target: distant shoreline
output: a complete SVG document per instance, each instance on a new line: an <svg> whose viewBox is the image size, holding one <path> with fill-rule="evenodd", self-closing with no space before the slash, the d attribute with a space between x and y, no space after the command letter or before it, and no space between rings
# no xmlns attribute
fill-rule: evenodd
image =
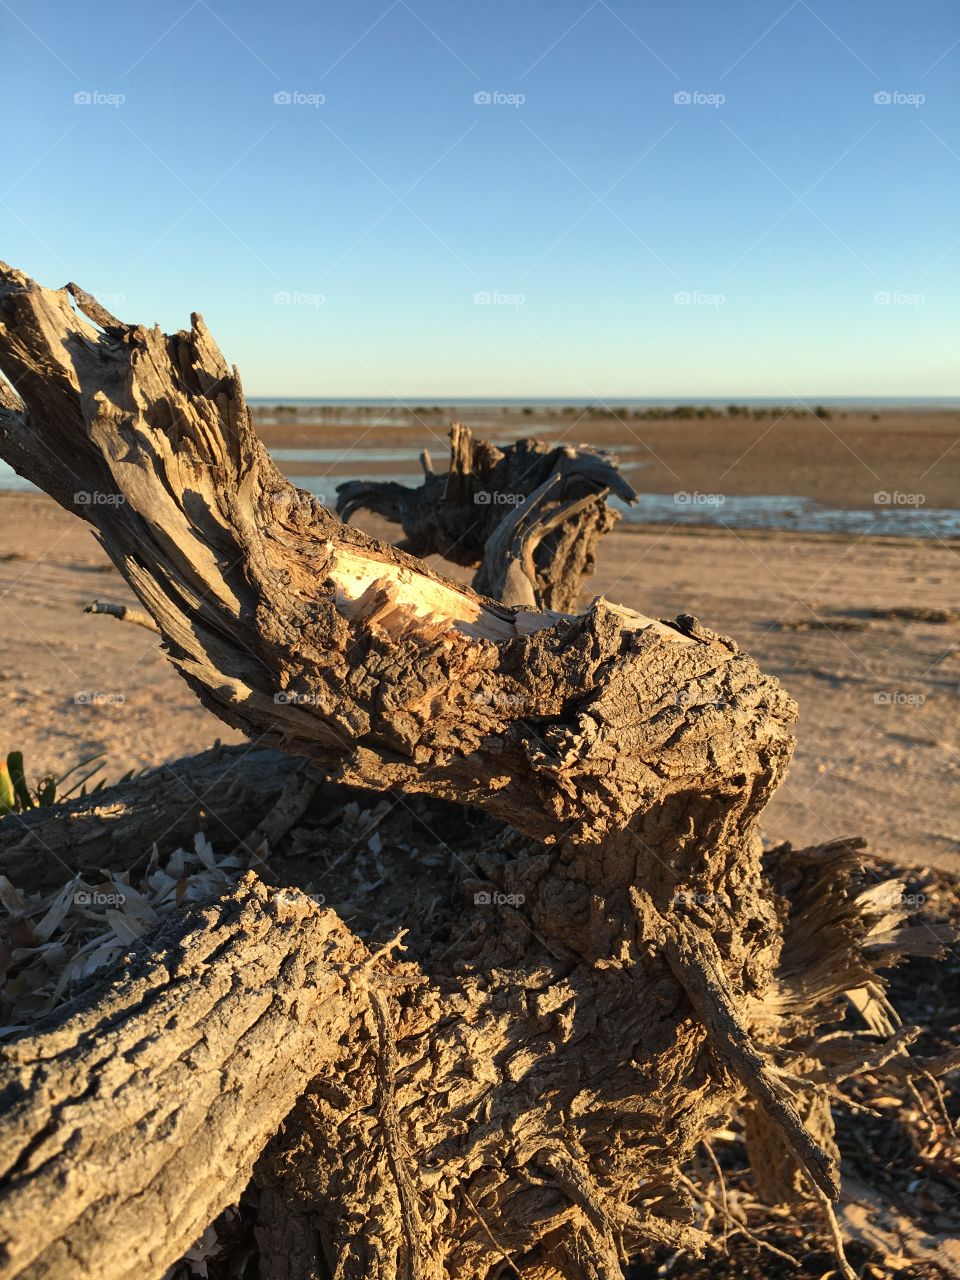
<svg viewBox="0 0 960 1280"><path fill-rule="evenodd" d="M423 452L436 472L448 468L450 419L459 418L481 438L498 445L525 438L541 439L556 447L585 445L610 451L639 493L662 496L642 505L656 510L657 521L686 523L719 523L717 516L740 527L759 521L766 526L832 530L841 522L851 531L876 535L913 528L922 538L955 536L960 510L960 413L941 410L867 412L821 404L822 415L804 410L790 416L740 403L733 412L692 408L681 413L636 405L627 416L604 408L588 415L569 406L540 410L483 404L427 413L372 406L295 406L286 411L252 404L255 427L287 476L331 502L338 482L362 477L418 485ZM838 521L829 514L836 511L876 513L877 522L861 518ZM677 495L676 510L663 503Z"/></svg>
<svg viewBox="0 0 960 1280"><path fill-rule="evenodd" d="M535 411L569 409L586 413L593 407L610 408L623 405L629 408L672 409L683 406L711 408L725 410L729 404L746 405L753 409L812 409L818 405L839 410L894 413L953 411L960 412L960 393L954 396L936 397L893 397L871 396L839 397L819 395L800 398L735 396L629 397L619 396L584 398L576 397L475 397L469 396L351 397L247 396L248 404L261 408L291 406L297 408L395 408L397 412L412 412L419 408L443 412L462 408L515 410L529 408Z"/></svg>
<svg viewBox="0 0 960 1280"><path fill-rule="evenodd" d="M770 530L955 542L960 534L960 413L941 409L865 411L821 403L807 408L759 407L743 402L716 407L683 403L673 409L640 403L584 410L556 401L558 407L511 407L498 401L455 406L348 405L321 402L282 406L252 403L255 428L285 476L329 506L335 505L337 485L348 480L376 480L418 486L424 464L441 473L448 468L450 419L459 418L480 438L499 446L521 439L540 439L552 447L587 446L611 452L640 497L639 504L623 512L624 524ZM0 490L25 490L10 468L0 463Z"/></svg>

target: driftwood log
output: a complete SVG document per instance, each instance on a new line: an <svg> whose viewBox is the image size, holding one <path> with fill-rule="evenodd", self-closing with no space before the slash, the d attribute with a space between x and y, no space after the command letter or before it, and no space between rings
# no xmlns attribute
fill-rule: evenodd
<svg viewBox="0 0 960 1280"><path fill-rule="evenodd" d="M356 952L328 956L347 1021L338 1056L327 1056L326 1009L303 1009L322 1029L303 1040L303 1077L313 1076L259 1163L263 1276L593 1278L612 1280L635 1249L657 1242L696 1248L678 1165L748 1095L767 1151L772 1134L804 1185L834 1197L839 1181L828 1133L800 1118L823 1113L819 1083L802 1065L815 1060L818 1023L836 1018L845 991L863 992L881 1037L892 1030L867 945L875 917L857 906L844 848L815 851L794 868L793 889L831 871L839 892L801 911L804 965L784 964L791 915L777 876L764 862L757 822L792 753L793 701L734 644L685 617L663 624L599 600L582 616L510 607L443 580L411 556L344 525L281 476L254 433L240 386L198 316L178 335L121 323L75 286L51 292L9 268L0 272L0 365L23 402L0 412L0 456L93 526L105 549L159 627L166 654L207 707L266 746L311 759L347 784L441 797L482 807L528 838L487 893L498 922L471 951L418 939L415 961L385 971L394 979L354 1002L349 979ZM122 979L115 1054L94 1034L102 1001L57 1028L26 1035L7 1049L5 1150L0 1277L35 1276L36 1249L69 1251L75 1277L111 1276L112 1217L123 1190L93 1200L78 1173L56 1198L44 1197L64 1149L96 1142L97 1104L120 1081L133 1118L151 1107L153 1058L178 1052L180 1090L215 1056L204 1035L188 1048L153 1022L139 1040L139 1005ZM148 1218L139 1276L159 1276L194 1228L224 1204L219 1183L236 1152L232 1133L196 1118L196 1158L177 1163L177 1205L191 1205L182 1231ZM147 1132L151 1163L176 1156L177 1111L165 1128L158 1116ZM244 1061L235 1091L238 1107L271 1066L267 1049ZM182 989L184 1020L208 998L202 973ZM884 914L888 962L900 912ZM271 962L263 971L268 993L286 972ZM243 1133L243 1161L266 1134ZM463 902L464 926L477 906Z"/></svg>
<svg viewBox="0 0 960 1280"><path fill-rule="evenodd" d="M330 911L320 913L309 899L293 890L269 892L252 877L222 903L158 931L150 954L131 957L123 972L99 984L59 1015L56 1025L6 1048L2 1082L5 1119L0 1132L0 1161L5 1183L2 1276L45 1278L158 1276L199 1237L214 1215L240 1196L265 1145L317 1071L342 1057L342 1038L370 1004L378 978L373 958Z"/></svg>
<svg viewBox="0 0 960 1280"><path fill-rule="evenodd" d="M527 438L503 449L477 438L461 423L453 423L449 471L438 475L425 463L424 483L416 489L391 481L353 481L338 485L337 512L346 520L363 508L402 526L404 549L419 557L437 553L454 563L475 568L474 590L512 605L567 611L577 610L583 581L593 572L598 541L614 527L620 515L606 504L610 493L631 504L638 498L609 454L587 447L560 446Z"/></svg>

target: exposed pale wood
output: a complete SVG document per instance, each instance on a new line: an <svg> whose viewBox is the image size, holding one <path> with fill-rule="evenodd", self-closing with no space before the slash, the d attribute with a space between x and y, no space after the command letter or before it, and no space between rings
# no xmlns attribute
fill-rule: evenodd
<svg viewBox="0 0 960 1280"><path fill-rule="evenodd" d="M423 965L392 966L382 1002L353 1009L338 1061L305 1052L304 1069L315 1077L257 1167L261 1189L282 1198L301 1244L314 1238L337 1277L433 1279L438 1266L467 1280L510 1266L532 1279L612 1275L631 1250L651 1241L693 1247L676 1168L752 1083L797 1156L829 1186L829 1156L787 1108L766 1061L782 1039L771 1010L782 999L809 1040L844 989L829 972L798 994L781 975L784 913L758 839L758 821L791 756L793 701L736 646L686 615L664 624L598 600L582 615L514 608L442 579L412 557L344 525L282 478L253 431L240 386L198 316L179 335L120 324L74 287L79 317L68 299L7 268L0 272L0 367L15 381L24 406L0 410L0 456L95 527L109 555L159 626L169 658L208 708L261 742L313 760L350 784L440 797L482 807L527 837L502 864L490 891L513 896L513 909L494 907L477 940L475 903L467 896L450 938L417 940ZM500 465L489 446L456 432L445 496L455 505L472 499L472 476ZM823 918L820 948L849 952L860 937L845 921ZM537 558L518 520L507 532L521 565ZM713 939L708 952L683 944L688 926ZM109 1079L109 1055L89 1077ZM645 909L637 914L630 893L640 888ZM103 499L73 504L78 489Z"/></svg>

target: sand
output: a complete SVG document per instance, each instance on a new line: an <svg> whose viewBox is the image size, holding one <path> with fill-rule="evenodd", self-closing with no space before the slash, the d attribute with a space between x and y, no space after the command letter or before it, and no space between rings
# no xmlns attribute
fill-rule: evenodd
<svg viewBox="0 0 960 1280"><path fill-rule="evenodd" d="M604 542L590 591L664 618L686 611L731 637L781 679L800 705L796 755L788 779L765 815L765 837L803 844L847 834L864 834L876 851L906 863L960 869L960 728L957 721L957 691L960 680L960 616L949 611L960 602L960 543L935 539L871 538L623 525ZM240 737L205 711L162 656L155 637L141 628L81 612L95 598L132 603L132 598L86 526L40 494L0 494L0 692L4 731L0 748L25 753L28 777L63 772L82 758L103 751L106 780ZM682 487L694 488L698 468L716 467L716 424L697 424L673 463L683 465ZM808 460L824 484L810 471L802 492L826 501L846 474L848 497L862 462L843 448L845 459ZM948 446L957 418L944 415L942 424L921 423L910 456L915 478ZM885 482L906 486L911 478L893 480L904 453L901 431L889 431ZM763 454L774 429L753 448L753 492L770 492ZM794 483L794 470L777 468L777 493ZM335 432L312 430L311 444L328 444ZM390 527L370 519L364 527L389 538ZM747 440L727 440L727 463ZM782 437L793 453L801 448L792 432ZM436 562L442 571L464 578L465 573ZM885 465L875 441L872 463ZM949 468L941 461L929 474L939 476ZM384 444L383 431L365 441Z"/></svg>

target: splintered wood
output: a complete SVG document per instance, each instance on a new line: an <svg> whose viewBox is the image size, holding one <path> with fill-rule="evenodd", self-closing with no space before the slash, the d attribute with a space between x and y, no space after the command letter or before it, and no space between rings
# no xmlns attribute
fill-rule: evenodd
<svg viewBox="0 0 960 1280"><path fill-rule="evenodd" d="M261 744L313 760L343 783L476 805L520 833L493 870L495 892L453 898L445 931L417 938L417 963L385 957L376 964L337 917L251 884L195 922L180 923L53 1025L26 1032L6 1047L1 1280L156 1280L256 1169L262 1280L333 1274L344 1280L484 1280L505 1268L530 1280L615 1280L634 1251L658 1242L693 1251L702 1245L680 1166L750 1092L791 1160L831 1195L837 1186L829 1136L804 1121L820 1114L817 1027L840 1016L837 987L883 993L872 969L900 946L899 915L887 928L885 951L867 951L872 909L857 899L857 860L835 847L765 863L757 826L793 752L794 701L737 646L687 616L661 623L599 600L579 614L576 597L607 519L606 492L633 495L609 461L587 450L551 451L527 441L502 451L455 431L450 475L424 477L446 497L433 515L396 488L353 492L346 505L390 509L414 550L456 550L481 480L530 496L465 552L495 599L444 580L411 555L351 529L282 477L254 432L240 384L198 316L176 335L119 322L80 290L49 292L11 268L0 268L0 367L22 397L0 407L0 456L93 528L160 631L167 656L205 706ZM801 974L789 962L796 928L830 966ZM792 917L788 899L831 885L821 912ZM110 497L77 504L77 492Z"/></svg>

